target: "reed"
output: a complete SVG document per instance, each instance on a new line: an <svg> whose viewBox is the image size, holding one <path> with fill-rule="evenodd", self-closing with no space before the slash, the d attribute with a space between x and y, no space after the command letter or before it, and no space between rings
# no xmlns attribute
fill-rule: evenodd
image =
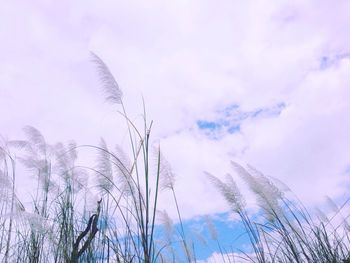
<svg viewBox="0 0 350 263"><path fill-rule="evenodd" d="M170 190L176 203L177 213L181 221L181 217L174 189L174 177L158 146L154 154L151 134L152 122L148 122L145 109L143 113L141 128L129 118L123 102L121 90L105 63L97 55L92 54L93 60L98 70L106 100L119 107L118 113L124 118L129 138L130 156L118 145L113 151L102 138L99 145L77 145L73 142L49 144L38 130L29 126L24 128L26 138L22 140L5 141L0 149L1 177L0 258L4 262L127 262L166 262L164 245L156 234L157 212L159 192ZM35 189L29 202L22 204L16 194L16 163L20 163L35 180ZM78 151L91 151L97 156L95 165L90 166L77 165ZM183 227L180 225L180 235L188 263L191 261ZM89 202L94 196L98 197L92 210ZM94 178L90 183L87 178Z"/></svg>
<svg viewBox="0 0 350 263"><path fill-rule="evenodd" d="M24 128L25 138L21 140L2 140L0 146L0 261L5 263L20 262L55 262L59 263L98 262L116 262L120 263L143 262L147 263L164 262L196 262L195 244L189 239L194 235L186 233L175 189L175 176L169 163L161 152L160 146L154 147L152 135L152 121L148 120L144 104L141 124L132 121L123 102L123 94L106 64L97 55L92 54L93 61L97 67L106 99L116 107L123 118L129 139L128 151L117 145L112 150L102 138L98 145L77 145L73 142L52 144L47 142L42 134L36 128L28 126ZM317 218L306 209L300 201L286 197L286 193L278 188L272 180L250 166L244 167L232 161L232 168L246 183L256 197L259 212L252 217L247 203L233 177L229 173L224 181L213 175L206 173L208 177L227 202L232 212L238 215L250 242L251 248L238 254L229 252L222 245L214 224L207 216L205 225L216 244L216 248L207 248L220 253L222 262L244 261L269 263L286 262L349 262L350 227L347 222L348 215L343 215L343 209L347 202L341 207L332 204L336 216L329 218L321 212ZM168 191L173 199L177 224L168 216L167 211L159 211L159 200L162 191ZM19 178L30 175L34 182L30 197L23 201L18 195L16 186ZM78 156L81 151L95 153L96 160L94 165L83 165Z"/></svg>
<svg viewBox="0 0 350 263"><path fill-rule="evenodd" d="M253 220L253 217L249 215L244 199L232 176L228 175L225 181L220 180L218 177L208 174L208 176L230 206L232 211L238 215L242 223L249 238L253 255L244 253L243 259L252 262L325 262L349 262L349 226L347 222L347 217L342 217L340 221L335 225L332 220L336 217L328 218L323 214L322 219L318 217L313 216L297 198L287 198L284 192L277 187L270 178L267 177L252 167L244 167L232 161L232 166L235 171L246 183L250 189L255 195L257 200L257 204L260 209L258 220ZM337 208L336 214L339 214L341 209ZM349 199L343 204L343 208L349 200Z"/></svg>

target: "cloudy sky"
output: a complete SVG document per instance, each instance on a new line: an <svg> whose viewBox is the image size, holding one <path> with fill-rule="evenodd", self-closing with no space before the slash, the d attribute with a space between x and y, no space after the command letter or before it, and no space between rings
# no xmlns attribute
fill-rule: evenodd
<svg viewBox="0 0 350 263"><path fill-rule="evenodd" d="M90 51L99 55L110 68L124 93L124 102L131 116L137 117L142 111L142 95L145 99L149 119L154 120L153 136L158 141L177 176L176 189L184 218L200 215L226 212L227 206L207 179L203 171L207 171L220 177L231 171L230 160L248 163L264 173L283 181L306 203L316 205L321 203L325 195L341 199L349 194L350 152L350 15L350 2L345 0L249 1L119 1L115 0L53 1L36 0L30 1L13 0L0 3L0 133L10 138L21 138L23 126L29 124L39 129L50 142L74 139L80 144L97 143L101 135L110 143L126 145L125 130L116 112L116 107L105 103L95 66L91 61Z"/></svg>

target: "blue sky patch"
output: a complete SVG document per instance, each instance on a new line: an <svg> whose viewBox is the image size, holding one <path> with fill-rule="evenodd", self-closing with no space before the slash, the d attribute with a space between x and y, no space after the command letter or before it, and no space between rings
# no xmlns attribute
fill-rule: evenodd
<svg viewBox="0 0 350 263"><path fill-rule="evenodd" d="M345 58L350 58L350 53L340 53L342 54L338 54L331 56L322 56L320 60L320 64L319 66L321 70L327 69L327 68L331 67L331 66L336 64L341 60Z"/></svg>
<svg viewBox="0 0 350 263"><path fill-rule="evenodd" d="M244 111L240 109L239 105L235 104L227 106L223 109L216 112L217 117L207 120L202 119L196 122L197 127L201 130L211 139L220 139L226 135L235 133L240 132L240 127L243 122L248 119L259 118L267 118L279 116L282 111L286 105L283 103L279 103L271 107L261 108L251 111Z"/></svg>
<svg viewBox="0 0 350 263"><path fill-rule="evenodd" d="M220 125L220 124L213 121L206 121L200 120L196 122L198 123L197 124L200 129L204 129L205 131L205 129L212 130L218 129L222 127L222 125Z"/></svg>
<svg viewBox="0 0 350 263"><path fill-rule="evenodd" d="M206 217L198 217L182 222L187 240L192 240L194 244L193 245L194 252L197 260L205 260L215 252L220 253L220 248L223 253L238 252L241 250L246 250L249 240L248 236L244 234L245 232L244 227L240 221L233 221L229 213L221 213L210 216L210 218ZM180 242L178 238L174 238L172 246L179 256L178 260L184 260L185 254ZM174 224L174 233L178 233L180 230L180 224ZM217 235L217 239L213 239L213 231L215 231ZM161 226L160 225L158 230L160 230Z"/></svg>

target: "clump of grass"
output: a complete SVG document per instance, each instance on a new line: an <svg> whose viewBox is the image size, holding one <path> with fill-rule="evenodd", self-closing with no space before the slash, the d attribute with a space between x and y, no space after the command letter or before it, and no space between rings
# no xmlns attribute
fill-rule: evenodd
<svg viewBox="0 0 350 263"><path fill-rule="evenodd" d="M255 195L257 199L257 203L262 213L258 220L253 220L251 216L248 216L248 211L245 205L245 201L240 192L232 176L228 175L225 182L214 176L209 174L208 176L223 196L229 205L232 211L237 214L243 224L250 241L253 255L245 253L244 259L253 262L315 262L313 263L346 262L349 260L350 229L345 217L340 221L338 225L333 225L332 220L323 215L324 220L319 220L312 217L307 209L297 200L288 199L282 191L267 177L252 167L246 168L232 161L232 166L237 173L247 184L250 189Z"/></svg>
<svg viewBox="0 0 350 263"><path fill-rule="evenodd" d="M150 165L150 159L151 143L150 138L152 122L148 123L145 110L143 116L143 131L139 130L136 126L128 117L122 98L122 94L117 83L106 65L97 55L93 54L94 61L98 66L107 100L113 103L120 104L122 109L120 113L124 116L129 135L132 157L131 162L126 162L132 165L128 167L116 154L106 148L105 142L99 147L101 160L100 165L99 177L104 183L100 184L114 205L114 218L120 219L123 226L117 226L113 232L114 236L108 239L117 241L113 250L117 252L118 260L134 260L144 262L155 262L159 255L156 247L154 234L157 210L161 168L160 149L157 153L157 166L153 175ZM112 166L116 170L120 181L122 182L121 187L113 183L112 178ZM119 233L118 229L123 229L124 233Z"/></svg>
<svg viewBox="0 0 350 263"><path fill-rule="evenodd" d="M97 66L102 82L107 101L120 107L120 113L124 118L129 137L131 153L130 158L119 145L112 151L102 138L98 146L90 145L77 146L74 142L49 144L38 130L29 126L24 128L26 138L22 140L10 141L0 148L0 175L2 206L0 212L0 259L4 262L65 262L69 263L86 262L166 262L166 248L172 246L171 242L164 245L156 234L157 210L160 191L170 190L173 195L179 219L182 223L174 188L174 177L169 164L164 158L158 146L155 152L156 160L153 166L151 133L152 123L147 120L144 110L141 128L131 121L123 104L122 93L116 81L106 65L97 55L92 54L93 60ZM36 182L36 189L32 193L30 202L21 203L15 193L17 161L21 164ZM97 156L95 166L77 165L78 151L94 151ZM183 228L181 224L180 236L187 263L192 260ZM89 200L94 196L98 196L93 210L88 207ZM16 151L16 155L11 154L12 149ZM95 178L89 181L89 177Z"/></svg>
<svg viewBox="0 0 350 263"><path fill-rule="evenodd" d="M3 259L5 263L9 262L10 254L11 253L10 249L11 241L13 230L14 224L13 215L15 211L15 201L16 203L15 188L16 175L15 168L15 162L10 153L5 147L0 147L0 162L1 166L0 171L0 189L1 193L0 197L1 203L1 214L10 215L5 217L0 217L0 228L1 232L0 247L0 254L4 251L4 255Z"/></svg>
<svg viewBox="0 0 350 263"><path fill-rule="evenodd" d="M30 126L24 127L25 140L2 141L0 148L0 262L62 262L67 263L90 262L116 262L120 263L143 262L147 263L164 262L196 262L194 244L189 238L190 234L185 232L179 205L175 191L175 176L169 163L165 158L159 147L153 147L151 132L153 123L146 118L145 104L141 124L133 122L129 117L122 98L123 94L106 64L97 55L91 54L98 69L106 99L119 109L118 113L123 117L129 138L130 156L119 145L111 149L103 138L98 145L77 145L73 142L50 144L38 130ZM342 209L332 204L334 212L342 219L335 225L334 217L330 218L320 212L322 220L315 219L299 201L289 199L270 179L252 167L244 167L236 163L232 163L233 168L244 180L257 198L257 203L261 210L257 220L250 214L245 200L232 176L228 173L225 182L212 174L207 175L229 204L231 210L239 216L249 238L253 253L243 253L242 259L253 262L342 262L349 262L350 227L347 222L347 217L342 215ZM16 191L17 179L29 175L35 180L35 186L28 201L22 202ZM159 200L161 191L169 191L173 199L178 222L176 226L166 211L158 212ZM221 244L214 224L207 217L206 226L221 255L222 262L235 262L233 257L236 253L227 253ZM79 151L93 151L96 155L96 163L92 165L78 165L78 155ZM163 223L164 231L158 231L157 223Z"/></svg>

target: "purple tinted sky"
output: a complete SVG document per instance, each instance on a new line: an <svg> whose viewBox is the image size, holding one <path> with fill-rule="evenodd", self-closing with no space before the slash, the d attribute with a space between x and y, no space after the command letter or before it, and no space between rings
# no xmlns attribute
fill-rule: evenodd
<svg viewBox="0 0 350 263"><path fill-rule="evenodd" d="M22 1L3 1L0 11L0 133L11 138L22 137L21 128L28 124L35 126L52 142L60 140L75 139L80 143L96 143L100 135L112 143L124 143L124 134L114 108L104 103L97 75L88 52L94 51L109 65L125 95L123 99L133 117L142 111L141 94L145 97L149 116L155 121L154 132L177 175L177 191L184 217L189 218L195 215L225 211L227 207L203 174L204 169L220 177L231 171L228 163L231 159L249 163L265 173L284 181L304 201L314 204L319 203L326 194L336 198L346 194L349 178L350 156L350 55L350 1L225 1L104 1ZM198 125L199 121L210 126Z"/></svg>

